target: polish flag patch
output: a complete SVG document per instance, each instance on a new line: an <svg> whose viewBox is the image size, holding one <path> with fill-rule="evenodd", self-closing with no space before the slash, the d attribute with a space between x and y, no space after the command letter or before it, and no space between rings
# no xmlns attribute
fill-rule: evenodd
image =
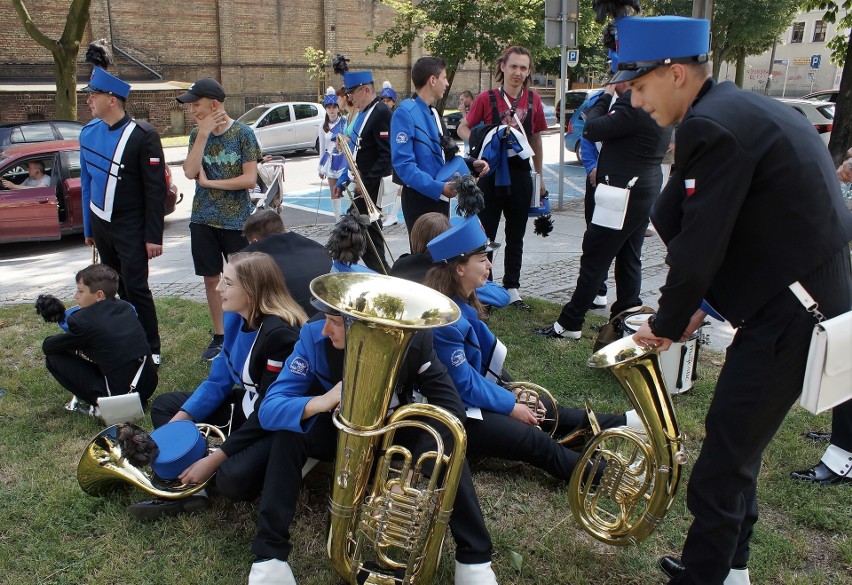
<svg viewBox="0 0 852 585"><path fill-rule="evenodd" d="M283 368L283 361L276 361L271 359L267 361L266 367L267 371L275 372L276 373L280 372Z"/></svg>
<svg viewBox="0 0 852 585"><path fill-rule="evenodd" d="M691 196L695 193L696 183L695 179L685 179L684 184L687 198Z"/></svg>
<svg viewBox="0 0 852 585"><path fill-rule="evenodd" d="M159 158L150 158L149 161L149 165L154 166L160 165L161 161L161 159Z"/></svg>
<svg viewBox="0 0 852 585"><path fill-rule="evenodd" d="M379 134L379 138L386 139L390 138L389 137L389 131L380 131Z"/></svg>

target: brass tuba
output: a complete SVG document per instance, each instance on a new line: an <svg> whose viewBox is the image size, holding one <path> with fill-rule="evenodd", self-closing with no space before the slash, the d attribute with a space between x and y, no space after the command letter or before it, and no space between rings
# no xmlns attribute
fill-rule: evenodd
<svg viewBox="0 0 852 585"><path fill-rule="evenodd" d="M663 519L672 504L679 483L681 468L686 459L673 407L665 385L658 354L651 349L641 347L628 336L606 346L591 356L588 362L590 368L608 368L625 390L644 426L645 434L624 427L608 429L595 434L584 450L569 483L569 505L576 520L590 535L603 542L614 545L635 544L649 535ZM599 483L591 481L599 475Z"/></svg>
<svg viewBox="0 0 852 585"><path fill-rule="evenodd" d="M344 316L347 327L342 398L339 409L332 418L339 431L330 506L330 526L326 548L335 571L350 585L359 582L376 585L430 584L433 579L464 463L466 436L462 423L447 411L425 403L401 406L385 421L399 369L415 331L448 325L459 319L459 309L449 298L425 286L386 276L360 273L336 273L317 277L311 284L312 295ZM394 442L396 430L414 426L432 435L436 448L415 458L407 448ZM452 455L447 455L440 435L423 420L434 419L451 431L454 445Z"/></svg>
<svg viewBox="0 0 852 585"><path fill-rule="evenodd" d="M124 457L118 439L123 424L111 426L101 431L89 444L85 450L78 465L77 474L78 483L85 493L94 496L103 496L120 487L131 485L141 489L158 498L173 500L190 496L203 489L209 480L198 484L184 484L177 480L162 480L146 469L135 465ZM224 434L218 427L206 424L197 424L198 429L208 442L208 454L226 440Z"/></svg>

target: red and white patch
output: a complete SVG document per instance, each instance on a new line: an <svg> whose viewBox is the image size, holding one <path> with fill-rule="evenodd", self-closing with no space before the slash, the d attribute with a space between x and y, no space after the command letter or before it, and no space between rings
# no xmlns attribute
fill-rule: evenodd
<svg viewBox="0 0 852 585"><path fill-rule="evenodd" d="M695 179L685 179L684 184L687 198L691 196L695 193L696 183Z"/></svg>
<svg viewBox="0 0 852 585"><path fill-rule="evenodd" d="M159 158L150 158L149 161L149 165L154 166L160 165L161 161L161 159Z"/></svg>
<svg viewBox="0 0 852 585"><path fill-rule="evenodd" d="M379 138L386 139L390 138L389 137L389 131L380 131L379 134Z"/></svg>
<svg viewBox="0 0 852 585"><path fill-rule="evenodd" d="M267 361L266 368L269 371L277 373L283 369L283 361L276 361L271 359Z"/></svg>

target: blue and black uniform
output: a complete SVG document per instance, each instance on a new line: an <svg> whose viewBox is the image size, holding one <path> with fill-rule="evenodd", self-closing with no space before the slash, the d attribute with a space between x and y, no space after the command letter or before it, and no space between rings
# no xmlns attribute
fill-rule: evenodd
<svg viewBox="0 0 852 585"><path fill-rule="evenodd" d="M271 385L259 412L260 420L264 428L277 431L270 456L260 509L257 533L251 550L260 558L274 558L287 562L291 549L289 528L294 516L301 483L301 470L309 457L332 462L335 456L338 432L331 420L331 413L324 412L302 421L305 406L314 397L324 394L342 380L344 352L334 348L330 340L322 334L323 319L307 323L302 329L298 343L277 380ZM432 347L432 333L420 330L414 337L400 371L396 392L401 402L408 402L413 390L417 390L432 404L444 408L463 421L464 410L445 368L438 360ZM468 467L465 462L449 526L456 543L456 560L464 565L490 562L492 550L491 541L484 523Z"/></svg>
<svg viewBox="0 0 852 585"><path fill-rule="evenodd" d="M151 353L160 354L160 343L156 310L148 282L148 256L145 243L161 245L163 240L165 198L169 187L166 181L164 154L159 136L152 125L143 121L136 121L126 115L112 126L97 118L85 126L80 135L82 200L85 236L94 238L102 262L116 270L120 274L119 295L133 305L146 332Z"/></svg>

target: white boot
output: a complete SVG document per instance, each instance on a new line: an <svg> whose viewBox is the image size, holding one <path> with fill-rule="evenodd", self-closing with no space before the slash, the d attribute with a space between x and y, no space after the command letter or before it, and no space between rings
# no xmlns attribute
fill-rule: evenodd
<svg viewBox="0 0 852 585"><path fill-rule="evenodd" d="M491 567L491 562L476 564L463 564L456 561L455 566L455 585L497 585L496 577Z"/></svg>
<svg viewBox="0 0 852 585"><path fill-rule="evenodd" d="M253 562L248 580L248 585L296 585L295 579L288 563L280 560L272 558L267 560Z"/></svg>
<svg viewBox="0 0 852 585"><path fill-rule="evenodd" d="M748 568L740 569L734 569L732 568L723 583L723 585L750 585L750 581Z"/></svg>
<svg viewBox="0 0 852 585"><path fill-rule="evenodd" d="M332 198L331 201L335 219L336 221L341 215L341 199L336 199Z"/></svg>
<svg viewBox="0 0 852 585"><path fill-rule="evenodd" d="M645 434L645 429L640 417L635 409L633 409L625 412L626 426L636 431Z"/></svg>

